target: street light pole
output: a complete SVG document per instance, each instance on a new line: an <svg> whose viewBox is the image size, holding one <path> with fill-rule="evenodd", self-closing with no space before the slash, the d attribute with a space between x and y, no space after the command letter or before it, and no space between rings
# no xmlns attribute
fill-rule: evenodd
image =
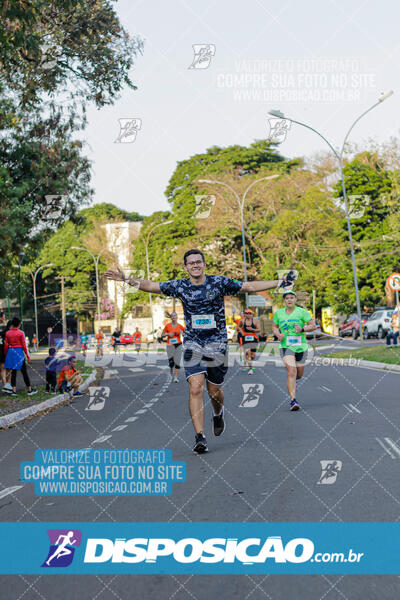
<svg viewBox="0 0 400 600"><path fill-rule="evenodd" d="M23 327L23 318L22 303L22 299L21 278L21 268L25 254L22 250L19 254L19 258L20 258L18 265L18 281L19 299L19 303L20 307L19 312L20 312L21 330Z"/></svg>
<svg viewBox="0 0 400 600"><path fill-rule="evenodd" d="M216 184L224 186L228 188L233 194L239 207L241 220L241 226L242 248L243 259L244 281L247 282L247 266L246 249L245 234L244 211L245 202L247 194L252 187L256 184L262 181L274 179L280 176L280 174L275 174L261 178L260 178L250 184L246 189L241 199L233 187L226 183L218 180L200 179L198 183ZM248 292L245 293L246 309L248 306Z"/></svg>
<svg viewBox="0 0 400 600"><path fill-rule="evenodd" d="M360 119L393 94L393 90L379 97L378 101L360 115L351 125L343 141L340 153L336 151L330 142L318 131L314 128L306 124L287 117L280 110L273 110L268 112L273 116L292 122L308 129L315 133L325 141L332 151L338 162L342 186L343 196L345 204L346 219L351 253L353 277L354 281L355 292L360 335L363 344L364 338L362 328L361 311L356 267L354 250L351 227L347 195L343 170L343 156L346 142L351 132Z"/></svg>
<svg viewBox="0 0 400 600"><path fill-rule="evenodd" d="M99 261L101 254L107 250L107 248L104 248L97 256L97 257L90 251L86 248L82 247L78 247L72 246L71 249L80 250L81 250L85 251L89 253L93 259L95 264L96 286L97 309L98 320L100 320L100 308L99 287L99 278L98 269Z"/></svg>
<svg viewBox="0 0 400 600"><path fill-rule="evenodd" d="M32 272L30 273L32 277L33 281L34 301L35 324L35 333L38 343L38 347L39 345L39 338L38 323L37 306L36 285L36 277L40 270L54 265L50 263L39 267L34 274Z"/></svg>
<svg viewBox="0 0 400 600"><path fill-rule="evenodd" d="M154 230L161 226L172 224L173 220L164 221L157 224L150 229L147 235L145 242L146 263L147 271L147 279L150 280L149 258L148 251L149 240L150 236ZM154 341L154 322L152 306L152 295L149 291L149 300L151 316L151 320L153 337L153 343Z"/></svg>

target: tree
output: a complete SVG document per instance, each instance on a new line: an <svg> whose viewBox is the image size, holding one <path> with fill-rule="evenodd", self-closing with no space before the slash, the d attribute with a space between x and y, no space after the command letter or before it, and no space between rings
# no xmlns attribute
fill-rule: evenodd
<svg viewBox="0 0 400 600"><path fill-rule="evenodd" d="M102 203L78 212L76 216L62 224L60 228L49 237L37 258L25 267L25 271L32 271L40 265L53 264L43 271L43 279L47 280L39 286L39 292L44 295L53 294L59 303L59 283L55 278L61 274L66 277L65 288L66 308L76 310L79 317L92 318L96 309L96 279L95 268L93 259L88 252L72 248L79 247L87 248L96 256L104 247L104 233L103 224L109 222L117 222L143 219L138 213L129 213L109 203ZM114 265L115 257L109 252L103 252L99 264L99 271L100 275L110 266ZM107 307L103 302L103 312L111 310L109 303Z"/></svg>
<svg viewBox="0 0 400 600"><path fill-rule="evenodd" d="M109 0L59 0L50 3L43 0L5 0L0 10L0 128L1 132L0 153L0 241L0 270L6 278L5 271L11 266L13 253L28 241L39 250L40 246L63 221L73 215L79 207L91 200L90 165L82 152L82 143L75 134L84 127L87 102L92 102L99 108L113 103L125 85L135 88L129 76L134 58L142 49L143 44L140 38L131 38L122 26Z"/></svg>

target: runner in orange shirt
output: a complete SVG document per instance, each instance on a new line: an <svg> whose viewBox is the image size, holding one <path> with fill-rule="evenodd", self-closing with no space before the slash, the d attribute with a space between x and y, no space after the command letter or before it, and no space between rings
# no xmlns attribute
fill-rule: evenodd
<svg viewBox="0 0 400 600"><path fill-rule="evenodd" d="M100 357L100 360L103 356L103 348L104 336L101 329L99 329L99 330L95 337L96 339L96 350L95 359Z"/></svg>
<svg viewBox="0 0 400 600"><path fill-rule="evenodd" d="M135 347L135 349L139 354L141 346L142 333L140 332L138 327L136 327L136 330L133 335L133 340Z"/></svg>
<svg viewBox="0 0 400 600"><path fill-rule="evenodd" d="M182 356L182 344L181 333L185 331L185 327L179 324L177 314L176 312L171 312L171 323L169 323L164 327L163 334L167 336L167 355L171 374L171 378L174 377L173 381L178 384L178 379ZM175 370L175 377L174 374L174 368Z"/></svg>

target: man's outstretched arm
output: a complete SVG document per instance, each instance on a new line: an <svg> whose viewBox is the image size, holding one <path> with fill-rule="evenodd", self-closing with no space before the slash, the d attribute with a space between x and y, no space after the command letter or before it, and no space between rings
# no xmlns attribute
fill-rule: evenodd
<svg viewBox="0 0 400 600"><path fill-rule="evenodd" d="M239 293L253 292L257 292L275 288L279 286L282 282L282 280L273 280L269 281L253 281L243 282L242 286Z"/></svg>
<svg viewBox="0 0 400 600"><path fill-rule="evenodd" d="M138 278L131 276L127 276L119 267L115 270L107 270L105 273L106 277L111 280L124 282L142 291L154 293L161 293L160 286L158 282L154 282L149 280Z"/></svg>

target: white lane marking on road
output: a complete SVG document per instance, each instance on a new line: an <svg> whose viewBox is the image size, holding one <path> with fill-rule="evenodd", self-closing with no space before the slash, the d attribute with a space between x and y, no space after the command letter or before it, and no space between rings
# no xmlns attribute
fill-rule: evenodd
<svg viewBox="0 0 400 600"><path fill-rule="evenodd" d="M137 420L139 418L137 417L130 417L126 419L125 422L133 422Z"/></svg>
<svg viewBox="0 0 400 600"><path fill-rule="evenodd" d="M112 375L116 375L118 372L118 370L114 369L106 369L104 373L104 379L109 379Z"/></svg>
<svg viewBox="0 0 400 600"><path fill-rule="evenodd" d="M146 370L138 367L135 368L129 368L130 371L135 372L143 372Z"/></svg>
<svg viewBox="0 0 400 600"><path fill-rule="evenodd" d="M113 436L111 435L104 435L99 438L93 441L92 444L95 443L101 443L107 440Z"/></svg>
<svg viewBox="0 0 400 600"><path fill-rule="evenodd" d="M120 431L126 428L128 426L126 425L120 425L118 426L111 431Z"/></svg>
<svg viewBox="0 0 400 600"><path fill-rule="evenodd" d="M136 414L143 414L147 412L147 411L146 409L143 409L136 411L135 415Z"/></svg>
<svg viewBox="0 0 400 600"><path fill-rule="evenodd" d="M354 411L360 414L361 414L361 411L356 407L352 404L349 404L349 407Z"/></svg>
<svg viewBox="0 0 400 600"><path fill-rule="evenodd" d="M319 388L320 389L327 392L331 392L333 391L329 388L325 386L318 386Z"/></svg>
<svg viewBox="0 0 400 600"><path fill-rule="evenodd" d="M20 489L24 486L14 486L6 488L0 491L0 499L1 499L10 494L11 494Z"/></svg>
<svg viewBox="0 0 400 600"><path fill-rule="evenodd" d="M150 403L144 404L143 407L145 408L149 408L153 406L154 402L152 402Z"/></svg>
<svg viewBox="0 0 400 600"><path fill-rule="evenodd" d="M385 440L397 455L400 456L400 449L391 439L386 437Z"/></svg>
<svg viewBox="0 0 400 600"><path fill-rule="evenodd" d="M387 448L383 442L378 438L375 438L376 440L385 451L386 452L387 452L392 459L396 459L396 457L389 448Z"/></svg>

